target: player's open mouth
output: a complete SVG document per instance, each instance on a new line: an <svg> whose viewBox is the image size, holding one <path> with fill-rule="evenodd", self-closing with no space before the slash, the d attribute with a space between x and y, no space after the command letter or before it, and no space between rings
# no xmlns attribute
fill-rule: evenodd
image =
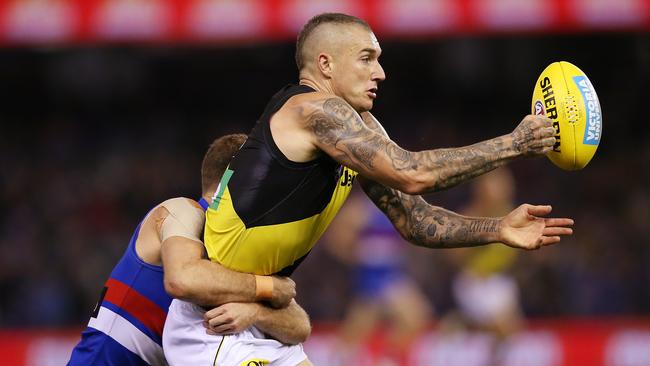
<svg viewBox="0 0 650 366"><path fill-rule="evenodd" d="M377 90L379 90L375 87L376 88L372 88L367 91L368 95L373 99L375 99L377 96Z"/></svg>

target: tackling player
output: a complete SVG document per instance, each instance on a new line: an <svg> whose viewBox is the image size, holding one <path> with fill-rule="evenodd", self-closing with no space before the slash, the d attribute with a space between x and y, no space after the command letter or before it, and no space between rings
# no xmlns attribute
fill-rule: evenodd
<svg viewBox="0 0 650 366"><path fill-rule="evenodd" d="M215 140L204 157L202 167L203 197L198 202L185 198L175 198L167 200L153 208L137 227L126 251L112 272L80 341L73 350L68 365L167 365L162 348L162 332L168 308L173 296L212 306L225 304L214 310L229 315L223 333L230 329L245 329L253 323L281 341L289 343L298 343L305 340L311 331L306 313L294 301L295 285L291 279L276 277L269 278L231 271L217 264L201 258L205 250L200 239L204 221L204 210L208 207L205 199L212 196L216 187L214 182L218 181L230 159L245 140L247 136L239 134L225 136ZM277 307L286 307L280 310L269 309L256 301L267 301ZM266 284L267 288L261 289L259 283Z"/></svg>

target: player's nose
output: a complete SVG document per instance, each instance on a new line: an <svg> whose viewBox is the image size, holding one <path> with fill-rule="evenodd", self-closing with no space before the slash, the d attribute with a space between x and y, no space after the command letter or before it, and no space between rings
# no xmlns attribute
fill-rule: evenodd
<svg viewBox="0 0 650 366"><path fill-rule="evenodd" d="M377 81L378 82L382 81L386 79L386 76L383 68L379 62L376 62L376 67L371 76L373 81Z"/></svg>

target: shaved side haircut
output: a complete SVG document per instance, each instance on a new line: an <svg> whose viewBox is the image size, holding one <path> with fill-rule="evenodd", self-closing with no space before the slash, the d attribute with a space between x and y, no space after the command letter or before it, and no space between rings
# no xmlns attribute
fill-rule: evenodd
<svg viewBox="0 0 650 366"><path fill-rule="evenodd" d="M295 58L298 71L301 71L305 65L305 60L304 47L307 40L314 31L315 29L324 24L343 24L347 25L354 24L359 25L371 31L371 29L367 22L357 17L339 13L324 13L313 17L304 25L297 38Z"/></svg>

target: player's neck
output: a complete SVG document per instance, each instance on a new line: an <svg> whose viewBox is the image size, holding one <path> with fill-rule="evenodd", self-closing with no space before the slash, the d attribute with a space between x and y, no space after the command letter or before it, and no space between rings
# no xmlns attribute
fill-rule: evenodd
<svg viewBox="0 0 650 366"><path fill-rule="evenodd" d="M304 75L300 75L299 82L300 85L304 85L309 87L319 92L323 92L327 93L334 94L333 88L331 86L327 81L323 80L319 81L314 78Z"/></svg>

